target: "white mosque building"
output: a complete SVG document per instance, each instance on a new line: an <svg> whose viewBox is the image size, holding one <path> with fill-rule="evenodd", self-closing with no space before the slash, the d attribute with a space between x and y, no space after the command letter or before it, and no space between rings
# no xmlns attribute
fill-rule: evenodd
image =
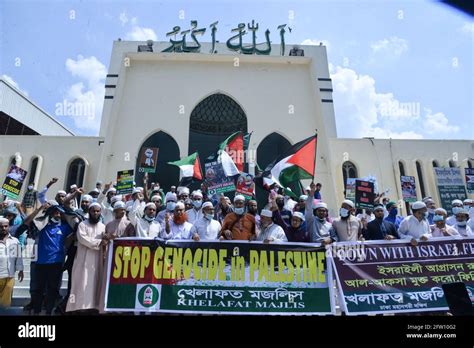
<svg viewBox="0 0 474 348"><path fill-rule="evenodd" d="M390 188L389 198L402 201L400 175L410 175L416 177L417 197L431 196L440 202L433 167L449 167L472 168L474 164L474 140L437 140L343 139L337 137L332 91L332 85L325 46L300 46L292 51L288 47L282 56L282 46L272 44L270 54L243 54L229 49L225 43L203 43L200 52L161 52L169 46L169 42L145 43L119 40L114 42L105 86L106 90L99 137L76 136L42 110L4 80L0 82L0 173L6 173L12 161L29 172L27 181L35 183L36 188L41 188L54 176L60 177L55 189L66 189L72 182L91 190L99 179L103 182L116 180L117 171L135 168L137 184L141 184L142 174L138 172L138 154L143 145L159 148L156 174L151 174L151 181L158 181L166 189L179 181L179 169L166 164L198 151L203 162L227 136L236 131L252 132L249 149L249 172L254 173L256 161L262 169L291 145L318 132L318 139L315 180L322 183L322 196L334 214L344 197L345 178L376 176L379 193ZM406 215L405 204L402 213Z"/></svg>

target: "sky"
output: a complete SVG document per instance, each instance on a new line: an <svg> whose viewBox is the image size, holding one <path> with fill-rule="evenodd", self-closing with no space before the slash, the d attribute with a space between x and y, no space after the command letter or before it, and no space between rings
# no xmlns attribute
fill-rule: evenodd
<svg viewBox="0 0 474 348"><path fill-rule="evenodd" d="M471 17L449 6L437 2L416 0L404 1L359 1L353 0L297 1L245 1L68 1L0 0L0 75L31 98L38 105L78 135L98 135L103 102L105 77L108 71L113 39L169 41L165 36L176 24L186 29L192 20L197 20L199 27L207 27L218 20L217 40L223 42L231 36L231 29L241 22L249 23L254 18L262 29L270 28L272 40L279 44L276 27L281 24L288 24L293 30L285 36L287 44L317 44L322 42L327 46L338 137L351 138L367 137L413 139L474 139L474 68L474 25ZM65 116L64 106L73 102L90 103L94 109L93 117ZM208 29L201 40L211 41Z"/></svg>

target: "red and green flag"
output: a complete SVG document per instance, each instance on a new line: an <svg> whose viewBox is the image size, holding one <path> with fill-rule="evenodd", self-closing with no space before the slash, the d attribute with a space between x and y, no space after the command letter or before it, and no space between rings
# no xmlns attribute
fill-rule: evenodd
<svg viewBox="0 0 474 348"><path fill-rule="evenodd" d="M181 175L181 179L180 186L188 186L194 179L198 180L202 180L203 176L200 162L198 153L196 152L191 155L184 158L178 161L168 162L168 164L178 166L180 169Z"/></svg>
<svg viewBox="0 0 474 348"><path fill-rule="evenodd" d="M276 159L269 165L267 167L262 175L264 177L270 178L284 188L288 186L288 184L302 179L312 179L314 176L317 139L317 135L314 135L295 144Z"/></svg>

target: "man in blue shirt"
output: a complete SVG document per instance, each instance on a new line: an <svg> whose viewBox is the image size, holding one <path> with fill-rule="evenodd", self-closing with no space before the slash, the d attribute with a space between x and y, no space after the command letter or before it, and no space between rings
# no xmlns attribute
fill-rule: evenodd
<svg viewBox="0 0 474 348"><path fill-rule="evenodd" d="M59 289L63 271L62 271L65 256L64 251L64 246L65 240L68 236L72 236L72 230L70 226L62 220L62 214L64 214L64 209L57 204L53 204L46 209L44 217L39 218L34 221L39 234L37 248L38 252L36 264L36 274L37 282L35 287L32 291L32 305L34 314L38 315L41 311L43 295L46 289L46 314L51 315L56 300L59 294Z"/></svg>

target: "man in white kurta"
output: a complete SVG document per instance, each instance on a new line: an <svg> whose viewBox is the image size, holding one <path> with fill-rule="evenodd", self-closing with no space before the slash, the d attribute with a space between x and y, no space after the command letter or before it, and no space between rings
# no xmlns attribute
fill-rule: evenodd
<svg viewBox="0 0 474 348"><path fill-rule="evenodd" d="M101 269L101 248L107 244L107 240L103 239L105 232L105 225L100 222L101 206L97 203L92 203L89 208L89 218L79 224L77 232L78 247L73 266L72 273L72 283L71 290L66 309L67 312L72 311L92 309L98 310L99 304Z"/></svg>
<svg viewBox="0 0 474 348"><path fill-rule="evenodd" d="M155 219L156 215L156 204L150 202L145 205L143 216L139 215L138 211L129 213L130 222L134 225L137 237L152 238L158 237L162 228L160 223Z"/></svg>
<svg viewBox="0 0 474 348"><path fill-rule="evenodd" d="M172 219L167 213L165 216L165 220L164 227L161 232L160 237L163 239L191 239L191 229L193 225L187 221L187 215L185 211L184 203L178 202L175 207Z"/></svg>
<svg viewBox="0 0 474 348"><path fill-rule="evenodd" d="M191 234L192 238L196 241L203 240L217 240L221 229L221 225L218 221L214 219L214 208L211 202L205 202L202 207L203 216L194 223L191 229Z"/></svg>
<svg viewBox="0 0 474 348"><path fill-rule="evenodd" d="M188 220L189 223L193 224L197 221L203 217L202 204L203 196L201 192L199 191L194 191L192 194L192 200L193 208L186 211Z"/></svg>
<svg viewBox="0 0 474 348"><path fill-rule="evenodd" d="M272 218L273 214L271 210L263 209L260 215L260 230L257 236L257 240L266 243L272 242L277 243L287 242L288 241L285 233L283 229L278 225L273 223Z"/></svg>
<svg viewBox="0 0 474 348"><path fill-rule="evenodd" d="M429 224L426 218L427 216L427 209L425 203L418 201L413 203L412 203L411 207L413 215L407 216L400 224L398 231L400 238L410 240L412 244L416 244L418 239L422 241L426 241L428 239L431 232Z"/></svg>

